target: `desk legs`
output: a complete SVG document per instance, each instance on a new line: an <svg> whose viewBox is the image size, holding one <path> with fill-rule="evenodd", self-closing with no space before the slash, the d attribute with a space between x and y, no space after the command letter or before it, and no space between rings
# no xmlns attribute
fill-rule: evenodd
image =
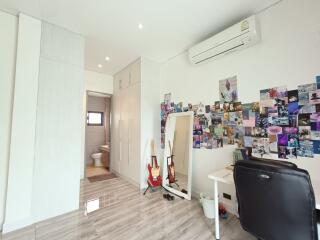
<svg viewBox="0 0 320 240"><path fill-rule="evenodd" d="M215 234L216 240L218 240L220 239L219 222L219 207L218 190L218 181L216 180L214 180L214 198L215 202L214 200L215 208Z"/></svg>

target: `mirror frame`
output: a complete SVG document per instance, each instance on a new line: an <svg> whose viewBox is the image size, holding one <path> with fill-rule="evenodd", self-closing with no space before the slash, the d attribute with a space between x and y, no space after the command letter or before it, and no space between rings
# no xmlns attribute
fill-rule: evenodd
<svg viewBox="0 0 320 240"><path fill-rule="evenodd" d="M193 132L194 112L192 111L187 111L189 112L173 113L169 114L167 118L165 130L165 145L163 157L162 185L165 189L174 194L184 198L184 199L191 200L192 192L191 193L192 177L193 154ZM169 148L169 141L167 140L174 139L174 135L176 123L176 118L178 117L182 117L184 116L188 116L190 117L189 136L189 150L188 148L189 153L188 174L188 184L187 188L188 194L183 193L167 185L168 184L167 175L168 177L167 162L167 157L171 154ZM173 126L174 126L174 130L172 131ZM172 146L173 148L173 144L172 142Z"/></svg>

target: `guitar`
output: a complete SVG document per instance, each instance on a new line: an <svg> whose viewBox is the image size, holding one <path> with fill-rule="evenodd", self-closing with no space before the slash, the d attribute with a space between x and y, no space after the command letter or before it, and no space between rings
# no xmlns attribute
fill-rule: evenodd
<svg viewBox="0 0 320 240"><path fill-rule="evenodd" d="M173 157L172 151L171 142L169 141L170 156L167 157L167 162L168 174L169 184L174 183L176 182L175 177L175 173Z"/></svg>
<svg viewBox="0 0 320 240"><path fill-rule="evenodd" d="M160 186L162 183L162 179L160 175L160 166L159 166L157 161L155 145L154 140L152 140L151 145L151 154L152 152L151 161L151 165L149 162L148 167L149 174L148 181L149 185L154 187L156 186Z"/></svg>

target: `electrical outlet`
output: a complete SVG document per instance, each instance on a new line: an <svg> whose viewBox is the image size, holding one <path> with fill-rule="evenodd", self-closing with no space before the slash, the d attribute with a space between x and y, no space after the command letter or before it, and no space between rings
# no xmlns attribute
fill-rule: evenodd
<svg viewBox="0 0 320 240"><path fill-rule="evenodd" d="M231 195L224 193L223 194L223 198L230 200L232 200L232 199Z"/></svg>

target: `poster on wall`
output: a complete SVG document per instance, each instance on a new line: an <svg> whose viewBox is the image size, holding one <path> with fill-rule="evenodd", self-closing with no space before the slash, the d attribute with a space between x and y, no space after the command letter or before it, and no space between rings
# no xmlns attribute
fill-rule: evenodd
<svg viewBox="0 0 320 240"><path fill-rule="evenodd" d="M237 82L237 78L238 77L235 76L225 79L219 81L219 88L220 102L224 103L225 102L236 102L238 101Z"/></svg>
<svg viewBox="0 0 320 240"><path fill-rule="evenodd" d="M168 93L164 95L164 104L170 104L171 102L171 93Z"/></svg>

